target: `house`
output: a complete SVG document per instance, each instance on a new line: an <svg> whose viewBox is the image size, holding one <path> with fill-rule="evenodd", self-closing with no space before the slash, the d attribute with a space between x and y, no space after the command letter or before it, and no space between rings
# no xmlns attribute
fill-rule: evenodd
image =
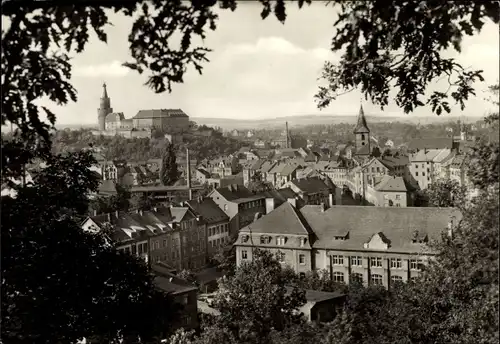
<svg viewBox="0 0 500 344"><path fill-rule="evenodd" d="M332 161L322 168L321 168L320 172L325 175L338 187L342 187L346 185L347 179L346 180L347 174L347 169L345 165L342 161Z"/></svg>
<svg viewBox="0 0 500 344"><path fill-rule="evenodd" d="M307 205L298 209L287 201L268 214L257 219L247 227L242 228L235 243L237 264L251 260L253 247L272 251L281 263L289 266L297 273L302 274L310 271L326 269L334 281L347 284L354 281L389 287L395 282L412 280L419 276L422 266L436 254L427 244L433 240L440 240L444 230L451 236L462 215L457 209L426 207L416 208L349 206L334 206L329 208L324 205Z"/></svg>
<svg viewBox="0 0 500 344"><path fill-rule="evenodd" d="M398 207L405 207L413 205L413 195L412 191L414 191L410 184L405 181L403 177L396 176L385 175L381 177L375 177L371 184L367 184L366 196L366 200L370 203L376 206L382 206L387 207L391 206Z"/></svg>
<svg viewBox="0 0 500 344"><path fill-rule="evenodd" d="M206 240L207 244L207 253L209 257L216 253L218 249L230 243L229 227L230 219L218 206L211 198L199 197L197 199L191 200L185 203L189 208L201 221L205 223L207 236Z"/></svg>
<svg viewBox="0 0 500 344"><path fill-rule="evenodd" d="M156 288L172 297L180 312L179 316L169 324L172 330L179 328L190 330L198 328L198 309L197 294L198 288L192 284L185 280L180 278L174 274L165 269L161 266L154 264L152 266L152 270L155 276L153 282Z"/></svg>
<svg viewBox="0 0 500 344"><path fill-rule="evenodd" d="M209 172L203 168L201 167L195 169L195 179L198 183L203 184L207 183L207 180L211 178L211 176Z"/></svg>
<svg viewBox="0 0 500 344"><path fill-rule="evenodd" d="M344 305L346 295L339 292L328 292L306 289L305 294L306 303L298 309L298 312L302 313L306 319L310 322L323 323L332 322L337 314L336 310ZM293 288L287 286L286 291L287 295L293 291Z"/></svg>
<svg viewBox="0 0 500 344"><path fill-rule="evenodd" d="M259 159L249 166L243 168L243 185L246 186L252 181L252 177L259 171L260 173L260 169L262 165L267 161L263 159Z"/></svg>
<svg viewBox="0 0 500 344"><path fill-rule="evenodd" d="M266 141L260 139L256 139L253 144L255 148L262 149L269 149L269 143Z"/></svg>
<svg viewBox="0 0 500 344"><path fill-rule="evenodd" d="M275 189L264 191L257 195L265 197L266 207L265 214L267 214L274 210L275 208L288 201L292 204L297 208L301 208L304 204L303 200L290 188L284 188L280 189Z"/></svg>
<svg viewBox="0 0 500 344"><path fill-rule="evenodd" d="M327 184L319 178L306 178L302 179L296 179L292 180L284 185L284 187L288 187L292 190L307 204L329 204L333 203L331 197L333 191Z"/></svg>
<svg viewBox="0 0 500 344"><path fill-rule="evenodd" d="M206 236L205 227L187 207L159 207L150 211L118 212L111 214L104 214L88 217L82 224L83 229L89 231L101 231L107 226L112 226L112 240L117 243L117 249L142 257L147 261L155 263L164 262L179 270L186 269L198 269L206 265Z"/></svg>
<svg viewBox="0 0 500 344"><path fill-rule="evenodd" d="M446 159L452 154L452 150L447 148L442 149L427 149L421 150L409 156L410 164L410 175L422 190L426 189L435 179L436 173L435 169L438 169L441 162Z"/></svg>
<svg viewBox="0 0 500 344"><path fill-rule="evenodd" d="M392 140L388 139L385 143L385 147L392 148L394 147L394 142Z"/></svg>
<svg viewBox="0 0 500 344"><path fill-rule="evenodd" d="M252 222L257 213L264 214L265 212L265 197L257 195L255 195L245 187L241 185L230 185L223 188L218 188L212 191L207 197L211 198L225 214L229 216L230 220L230 235L236 235L239 229Z"/></svg>
<svg viewBox="0 0 500 344"><path fill-rule="evenodd" d="M253 130L249 130L246 134L247 139L248 138L252 138L254 136L254 132Z"/></svg>

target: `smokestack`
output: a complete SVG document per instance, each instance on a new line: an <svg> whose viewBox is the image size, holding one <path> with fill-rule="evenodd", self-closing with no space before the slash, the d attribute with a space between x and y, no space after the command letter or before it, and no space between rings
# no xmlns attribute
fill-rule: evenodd
<svg viewBox="0 0 500 344"><path fill-rule="evenodd" d="M266 198L266 214L268 214L274 210L275 206L275 202L274 198Z"/></svg>
<svg viewBox="0 0 500 344"><path fill-rule="evenodd" d="M286 148L290 148L289 145L290 145L289 138L288 122L284 123L286 124Z"/></svg>
<svg viewBox="0 0 500 344"><path fill-rule="evenodd" d="M97 210L94 210L93 212L93 216L97 216Z"/></svg>
<svg viewBox="0 0 500 344"><path fill-rule="evenodd" d="M116 218L120 217L119 216L119 212L117 209L115 212Z"/></svg>
<svg viewBox="0 0 500 344"><path fill-rule="evenodd" d="M191 184L190 161L189 150L190 149L186 148L186 164L187 162L186 171L186 177L188 192L188 196L189 200L192 200L192 193Z"/></svg>

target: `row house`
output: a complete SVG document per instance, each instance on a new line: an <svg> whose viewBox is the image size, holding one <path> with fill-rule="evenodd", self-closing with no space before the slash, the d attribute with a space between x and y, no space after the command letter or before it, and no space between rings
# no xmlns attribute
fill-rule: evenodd
<svg viewBox="0 0 500 344"><path fill-rule="evenodd" d="M386 175L382 177L375 177L372 183L367 185L366 196L367 201L375 206L390 207L390 206L399 207L405 207L413 205L413 193L414 189L403 177Z"/></svg>
<svg viewBox="0 0 500 344"><path fill-rule="evenodd" d="M267 174L267 182L271 183L274 187L280 188L288 182L297 177L297 170L301 167L293 162L282 162L274 165L274 166Z"/></svg>
<svg viewBox="0 0 500 344"><path fill-rule="evenodd" d="M373 158L362 165L356 167L352 169L347 171L346 176L346 180L345 184L351 191L354 195L358 195L365 198L366 196L366 189L368 184L373 184L374 177L381 177L389 174L390 170L385 164L383 164L379 158Z"/></svg>
<svg viewBox="0 0 500 344"><path fill-rule="evenodd" d="M260 195L256 195L242 185L229 185L229 186L212 190L207 197L211 198L217 205L230 218L230 235L233 236L237 235L239 229L247 225L252 222L256 214L265 214L265 197Z"/></svg>
<svg viewBox="0 0 500 344"><path fill-rule="evenodd" d="M423 267L436 253L427 244L433 240L439 240L444 230L451 236L455 226L461 218L461 213L455 208L416 208L341 206L332 207L307 205L298 209L288 201L268 214L257 219L248 227L242 228L235 243L237 266L251 260L254 248L269 250L274 253L278 261L290 267L297 273L303 276L308 272L326 269L334 281L348 284L353 281L361 282L366 285L382 285L389 288L394 283L410 281L418 277Z"/></svg>
<svg viewBox="0 0 500 344"><path fill-rule="evenodd" d="M243 171L243 185L246 186L251 182L253 177L257 172L258 171L260 171L261 166L267 161L263 159L260 159L254 162L249 166L244 167L242 173Z"/></svg>
<svg viewBox="0 0 500 344"><path fill-rule="evenodd" d="M197 199L191 200L185 203L193 213L200 218L200 220L206 225L207 241L207 253L209 257L213 256L222 247L227 246L230 242L230 219L228 215L226 215L211 198L201 197Z"/></svg>
<svg viewBox="0 0 500 344"><path fill-rule="evenodd" d="M332 161L325 166L320 172L326 175L336 186L341 187L345 186L347 182L347 168L342 162Z"/></svg>
<svg viewBox="0 0 500 344"><path fill-rule="evenodd" d="M451 149L446 148L444 149L428 149L420 150L416 153L410 154L409 158L410 164L409 168L412 179L417 183L421 190L425 190L434 181L436 176L439 172L441 163L449 158L453 154Z"/></svg>
<svg viewBox="0 0 500 344"><path fill-rule="evenodd" d="M403 177L409 180L411 175L409 168L409 157L405 155L394 154L396 155L384 155L378 160L387 167L392 175Z"/></svg>
<svg viewBox="0 0 500 344"><path fill-rule="evenodd" d="M117 243L117 249L142 257L147 261L153 263L163 262L179 270L186 269L199 269L206 265L206 236L205 227L187 207L159 207L150 211L118 212L89 217L82 223L82 229L90 231L102 231L106 226L110 226L113 234L111 239Z"/></svg>
<svg viewBox="0 0 500 344"><path fill-rule="evenodd" d="M217 174L222 178L235 174L239 171L239 167L238 158L235 156L225 158L221 158L212 160L208 163L207 170L213 174Z"/></svg>

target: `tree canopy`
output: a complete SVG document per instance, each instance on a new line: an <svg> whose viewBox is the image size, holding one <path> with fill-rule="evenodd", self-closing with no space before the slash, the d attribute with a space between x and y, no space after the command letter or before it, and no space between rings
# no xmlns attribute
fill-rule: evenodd
<svg viewBox="0 0 500 344"><path fill-rule="evenodd" d="M162 163L160 171L160 179L163 185L169 186L173 185L179 178L180 174L176 160L176 155L175 148L173 144L169 144L166 149L163 155L162 159Z"/></svg>

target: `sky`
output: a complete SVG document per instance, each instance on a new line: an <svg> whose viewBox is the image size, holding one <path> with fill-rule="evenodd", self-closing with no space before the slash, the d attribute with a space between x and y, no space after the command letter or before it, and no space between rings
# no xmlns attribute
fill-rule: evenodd
<svg viewBox="0 0 500 344"><path fill-rule="evenodd" d="M284 25L271 15L265 21L260 18L261 4L252 2L238 4L238 8L234 13L228 10L220 12L217 30L207 32L206 46L213 49L201 75L194 71L189 71L183 84L174 84L172 93L156 94L145 86L146 77L120 65L129 60L128 37L132 23L132 18L110 14L110 20L113 24L108 30L108 44L101 43L93 36L84 52L74 57L72 82L78 92L78 101L61 108L51 105L56 112L59 124L91 124L97 122L97 110L102 92L102 85L105 81L114 112L123 112L126 118L133 117L140 109L167 108L181 108L194 120L198 117L254 119L302 115L357 115L361 100L360 94L356 91L343 95L324 110L318 110L313 97L317 90L319 74L325 60L334 61L339 58L328 49L334 32L335 8L316 2L299 10L293 5L287 8L288 17ZM485 83L476 85L478 97L469 101L464 112L458 107L452 107L454 115L483 116L493 106L483 99L488 96L487 85L497 83L499 72L499 29L492 23L487 23L480 35L464 39L461 53L447 53L447 57L455 57L466 67L484 70ZM379 107L363 100L363 106L366 114L406 116L393 102L381 112ZM431 115L430 108L426 107L415 111L413 115Z"/></svg>

